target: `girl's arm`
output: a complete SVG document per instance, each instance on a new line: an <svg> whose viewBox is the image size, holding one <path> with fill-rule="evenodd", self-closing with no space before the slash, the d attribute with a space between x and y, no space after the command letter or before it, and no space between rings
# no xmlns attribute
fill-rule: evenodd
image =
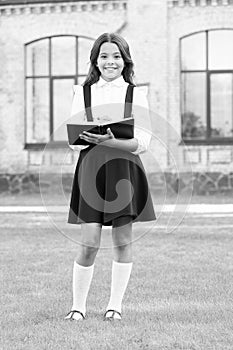
<svg viewBox="0 0 233 350"><path fill-rule="evenodd" d="M104 145L106 145L106 146L118 149L125 151L131 152L135 152L137 150L138 146L138 141L136 138L128 139L118 139L114 137L111 138L105 141ZM113 135L111 132L110 128L109 130L110 130L109 134Z"/></svg>

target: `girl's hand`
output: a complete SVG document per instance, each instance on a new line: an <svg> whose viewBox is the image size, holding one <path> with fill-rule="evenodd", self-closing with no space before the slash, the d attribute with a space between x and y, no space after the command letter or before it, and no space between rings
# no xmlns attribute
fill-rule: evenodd
<svg viewBox="0 0 233 350"><path fill-rule="evenodd" d="M115 138L109 127L107 130L107 133L103 135L90 133L85 131L80 135L80 138L90 143L97 144L99 144L103 142L108 140L113 139Z"/></svg>

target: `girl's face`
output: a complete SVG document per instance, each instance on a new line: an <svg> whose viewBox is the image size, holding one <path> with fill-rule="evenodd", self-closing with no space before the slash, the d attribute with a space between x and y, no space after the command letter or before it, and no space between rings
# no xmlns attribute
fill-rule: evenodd
<svg viewBox="0 0 233 350"><path fill-rule="evenodd" d="M99 55L97 59L97 66L101 73L101 77L105 80L107 81L111 81L121 76L122 72L124 68L124 61L119 50L118 46L114 43L113 43L106 42L101 45Z"/></svg>

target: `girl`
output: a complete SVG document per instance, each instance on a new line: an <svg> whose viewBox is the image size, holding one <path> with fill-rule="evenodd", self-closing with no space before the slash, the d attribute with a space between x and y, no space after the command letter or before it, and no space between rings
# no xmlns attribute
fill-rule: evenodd
<svg viewBox="0 0 233 350"><path fill-rule="evenodd" d="M111 296L104 315L104 320L120 320L123 297L130 277L132 266L132 221L150 221L156 219L144 169L138 154L146 150L150 141L149 135L137 127L137 111L134 106L134 118L136 125L133 139L116 139L110 129L103 135L85 132L79 137L91 144L90 146L73 146L81 150L74 177L68 222L72 224L81 224L81 243L79 247L79 253L73 267L73 304L71 310L65 318L75 320L84 320L86 313L86 301L93 274L95 258L99 248L100 242L102 225L112 225L112 234L114 259L112 265ZM148 105L146 97L133 83L133 64L127 42L117 34L103 33L94 43L90 56L91 67L83 86L75 86L75 93L72 105L72 116L77 115L77 122L97 121L101 122L106 121L111 122L132 116L131 112L133 100L142 107L140 111L148 118ZM124 198L112 209L111 203L117 199L117 185L125 179L121 193ZM92 183L96 183L96 191L92 197L88 196L88 202L86 196ZM95 113L95 109L102 113ZM96 177L93 182L93 173Z"/></svg>

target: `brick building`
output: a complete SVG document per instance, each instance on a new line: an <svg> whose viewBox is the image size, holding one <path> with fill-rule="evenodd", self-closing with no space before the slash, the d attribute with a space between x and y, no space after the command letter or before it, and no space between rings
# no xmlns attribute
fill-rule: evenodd
<svg viewBox="0 0 233 350"><path fill-rule="evenodd" d="M60 130L53 135L54 131L64 118L68 118L72 97L72 85L83 81L88 68L88 54L94 39L103 32L118 32L126 38L130 46L135 65L137 83L149 86L149 101L152 114L153 139L150 153L143 156L152 185L158 186L164 176L170 187L177 191L177 177L183 188L190 185L190 180L194 180L194 190L199 193L233 189L233 50L231 45L233 38L233 0L108 0L96 1L0 0L0 70L1 74L0 89L0 191L17 192L35 187L38 183L38 173L49 169L51 173L59 172L62 164L63 174L72 174L77 155L68 151L65 130ZM49 147L44 153L44 146L49 143Z"/></svg>

